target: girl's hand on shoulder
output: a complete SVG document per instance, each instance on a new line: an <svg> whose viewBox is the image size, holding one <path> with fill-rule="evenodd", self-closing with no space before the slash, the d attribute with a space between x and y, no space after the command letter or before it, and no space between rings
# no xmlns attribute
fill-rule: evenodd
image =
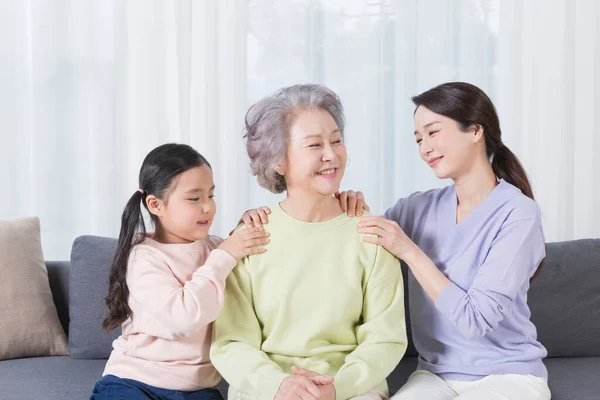
<svg viewBox="0 0 600 400"><path fill-rule="evenodd" d="M268 224L268 215L272 212L269 208L265 206L257 208L248 210L244 213L242 217L242 221L249 227L260 227L264 224Z"/></svg>
<svg viewBox="0 0 600 400"><path fill-rule="evenodd" d="M359 191L355 191L349 190L350 191L336 192L335 197L339 199L341 210L347 212L348 216L362 216L364 211L370 211L370 207L366 204L363 193Z"/></svg>
<svg viewBox="0 0 600 400"><path fill-rule="evenodd" d="M252 209L245 211L242 217L238 222L238 225L244 223L249 227L261 227L263 225L268 223L268 216L271 212L269 207L264 206L258 208ZM231 236L234 231L231 231L229 235Z"/></svg>
<svg viewBox="0 0 600 400"><path fill-rule="evenodd" d="M248 227L248 228L237 231L231 234L231 236L222 242L218 248L227 252L233 256L238 261L249 255L262 254L267 250L261 245L265 245L270 242L269 238L270 234L261 227Z"/></svg>

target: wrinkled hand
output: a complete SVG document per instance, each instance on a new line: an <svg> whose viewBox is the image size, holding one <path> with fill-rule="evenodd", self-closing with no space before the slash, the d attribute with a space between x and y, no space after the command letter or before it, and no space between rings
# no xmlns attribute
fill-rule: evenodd
<svg viewBox="0 0 600 400"><path fill-rule="evenodd" d="M348 190L350 191L336 192L335 197L339 199L342 211L346 211L349 216L363 216L363 210L370 211L370 208L365 202L363 193L359 191L355 192L356 191Z"/></svg>
<svg viewBox="0 0 600 400"><path fill-rule="evenodd" d="M320 387L321 393L320 400L336 400L336 393L335 388L333 385L334 378L321 375L313 371L293 366L292 367L292 371L293 375L304 376L309 378Z"/></svg>
<svg viewBox="0 0 600 400"><path fill-rule="evenodd" d="M300 399L305 400L319 400L321 395L321 388L309 378L304 376L291 375L285 378L282 383L274 399L275 400L296 400Z"/></svg>
<svg viewBox="0 0 600 400"><path fill-rule="evenodd" d="M411 240L395 221L392 221L382 217L372 216L362 217L358 225L358 232L362 234L371 234L376 236L366 236L362 239L366 242L380 245L398 258L405 260L415 254L419 250L415 243Z"/></svg>
<svg viewBox="0 0 600 400"><path fill-rule="evenodd" d="M269 243L269 238L270 234L261 228L249 227L235 232L218 246L219 249L226 251L234 257L238 261L246 256L251 255L264 253L267 250L263 247L255 247Z"/></svg>

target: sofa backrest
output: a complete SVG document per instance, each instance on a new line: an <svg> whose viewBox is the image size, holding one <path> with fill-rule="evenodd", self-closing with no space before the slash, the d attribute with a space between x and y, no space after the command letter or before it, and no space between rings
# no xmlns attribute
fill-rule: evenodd
<svg viewBox="0 0 600 400"><path fill-rule="evenodd" d="M69 292L69 313L70 319L68 340L69 344L69 353L72 358L92 359L99 358L108 358L112 349L112 343L120 334L120 328L110 332L105 332L102 327L102 321L108 311L105 305L104 299L108 292L109 272L117 246L117 239L95 236L79 236L73 243L71 255L71 264Z"/></svg>
<svg viewBox="0 0 600 400"><path fill-rule="evenodd" d="M101 321L107 310L103 300L107 293L109 268L116 248L116 239L93 236L81 236L74 240L71 257L71 261L47 261L46 265L54 302L63 328L68 335L69 343L69 353L72 358L95 359L108 357L112 349L112 342L120 333L120 329L107 333L102 330Z"/></svg>
<svg viewBox="0 0 600 400"><path fill-rule="evenodd" d="M549 357L573 357L600 356L600 275L600 239L585 239L581 240L547 243L547 255L542 272L532 283L528 301L532 314L531 318L537 328L539 341L548 349ZM87 236L76 240L77 250L94 255L86 271L77 271L76 287L70 287L70 263L66 261L54 262L47 262L50 284L60 320L65 331L69 332L69 290L73 293L84 291L92 302L85 302L90 309L84 313L97 315L86 323L93 326L79 326L80 331L99 333L98 318L105 310L102 300L105 295L108 277L107 260L111 258L117 240ZM103 355L110 351L108 344L111 339L103 335L101 346ZM416 356L409 331L409 347L406 356ZM408 303L406 308L407 328L410 328ZM111 254L100 254L93 249L105 251ZM403 265L405 285L407 281L406 270ZM90 281L98 284L90 286ZM114 332L109 336L115 336L118 332ZM89 273L89 280L84 275Z"/></svg>
<svg viewBox="0 0 600 400"><path fill-rule="evenodd" d="M547 243L547 254L542 271L532 283L529 293L528 303L532 313L532 320L537 328L539 341L547 348L550 357L573 357L600 356L600 239L583 239L577 240L551 243Z"/></svg>

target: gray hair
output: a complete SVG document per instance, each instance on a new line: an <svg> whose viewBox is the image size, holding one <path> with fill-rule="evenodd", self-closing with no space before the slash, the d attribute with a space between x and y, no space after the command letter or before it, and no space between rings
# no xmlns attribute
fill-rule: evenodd
<svg viewBox="0 0 600 400"><path fill-rule="evenodd" d="M281 193L287 189L285 178L274 170L285 156L290 127L297 112L303 110L323 110L328 112L334 120L343 137L345 121L342 104L339 98L333 91L322 85L312 84L303 84L287 87L279 90L274 94L264 98L251 106L246 115L245 124L245 135L247 152L250 159L252 174L256 176L260 186L274 193Z"/></svg>

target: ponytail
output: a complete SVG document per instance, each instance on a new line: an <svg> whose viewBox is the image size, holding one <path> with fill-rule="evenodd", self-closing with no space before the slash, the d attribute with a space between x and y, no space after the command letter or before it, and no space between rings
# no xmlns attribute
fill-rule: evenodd
<svg viewBox="0 0 600 400"><path fill-rule="evenodd" d="M523 194L532 199L534 199L533 191L525 171L521 163L511 150L502 143L500 143L493 154L492 165L493 171L497 177L502 179L520 189Z"/></svg>
<svg viewBox="0 0 600 400"><path fill-rule="evenodd" d="M122 215L121 222L121 226L116 253L114 257L110 271L109 280L109 290L107 295L104 300L109 312L102 322L103 330L110 331L120 326L132 313L128 303L129 291L126 280L127 267L130 253L133 247L143 241L146 231L143 216L141 209L141 202L145 200L146 194L141 191L136 191L129 200Z"/></svg>
<svg viewBox="0 0 600 400"><path fill-rule="evenodd" d="M520 189L522 193L533 200L534 200L533 192L529 181L525 171L518 159L511 150L502 143L500 143L493 155L492 164L493 171L497 177L502 179ZM544 260L543 258L530 280L530 284L539 274L544 264Z"/></svg>

